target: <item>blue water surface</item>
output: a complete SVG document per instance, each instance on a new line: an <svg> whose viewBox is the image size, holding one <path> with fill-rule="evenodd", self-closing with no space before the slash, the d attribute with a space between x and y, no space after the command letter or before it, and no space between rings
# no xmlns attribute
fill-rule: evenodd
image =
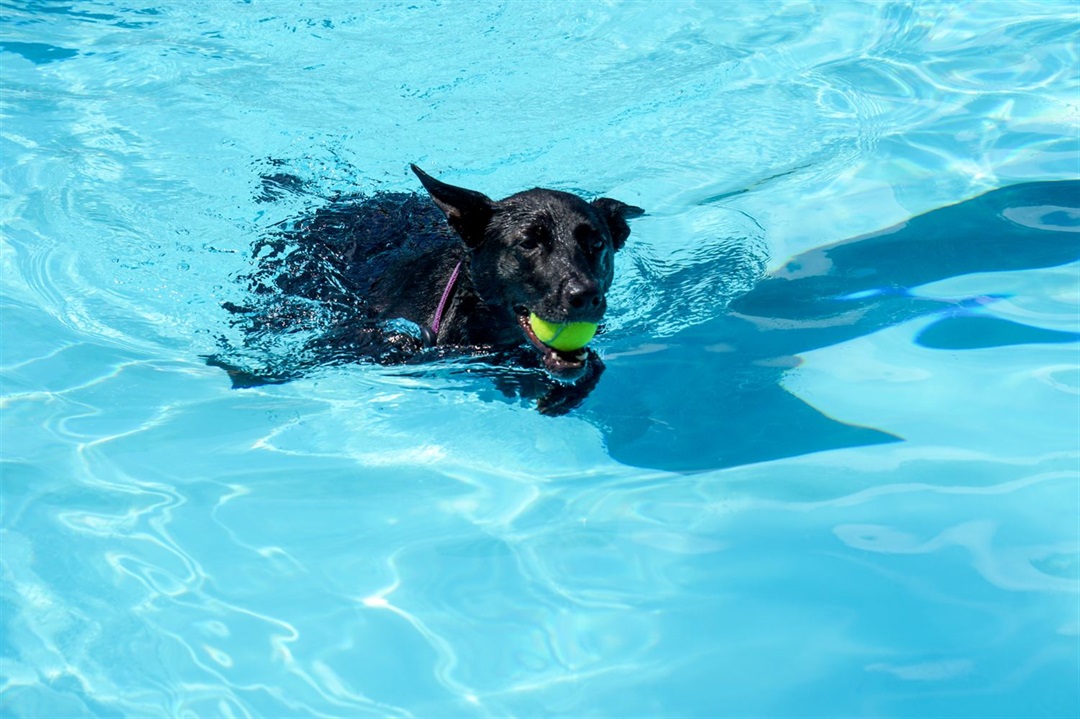
<svg viewBox="0 0 1080 719"><path fill-rule="evenodd" d="M400 2L0 0L2 210L0 715L4 717L1077 717L1080 712L1080 16L1075 0L952 2ZM498 198L537 185L617 198L647 209L619 258L605 331L593 344L608 366L597 390L570 415L553 419L502 395L488 375L451 362L419 372L344 363L282 385L239 390L202 359L238 337L223 303L243 301L258 239L338 193L419 190L408 164ZM296 351L304 337L286 336L279 351Z"/></svg>

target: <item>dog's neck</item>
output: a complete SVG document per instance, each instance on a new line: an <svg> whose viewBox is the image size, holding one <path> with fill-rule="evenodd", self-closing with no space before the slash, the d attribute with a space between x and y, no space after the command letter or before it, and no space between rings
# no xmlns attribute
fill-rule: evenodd
<svg viewBox="0 0 1080 719"><path fill-rule="evenodd" d="M437 337L439 329L446 307L456 285L462 267L463 261L459 261L454 268L443 291L432 322L431 327Z"/></svg>
<svg viewBox="0 0 1080 719"><path fill-rule="evenodd" d="M425 345L432 346L436 345L441 324L448 305L458 281L462 267L464 261L459 261L455 266L442 293L431 323L429 327L422 327L422 334Z"/></svg>

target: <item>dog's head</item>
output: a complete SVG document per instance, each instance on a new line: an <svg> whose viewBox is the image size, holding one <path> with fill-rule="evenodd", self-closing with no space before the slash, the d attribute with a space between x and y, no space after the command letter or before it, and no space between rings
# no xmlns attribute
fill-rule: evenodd
<svg viewBox="0 0 1080 719"><path fill-rule="evenodd" d="M531 313L554 325L573 322L599 323L606 309L606 295L613 278L614 254L623 246L631 231L625 219L643 214L642 209L603 197L589 202L569 193L539 188L521 192L496 202L479 192L445 184L412 165L414 172L470 251L469 272L478 295L488 305L516 319L526 337L540 350L546 368L555 375L568 380L582 373L588 353L584 349L565 353L540 342L528 321Z"/></svg>

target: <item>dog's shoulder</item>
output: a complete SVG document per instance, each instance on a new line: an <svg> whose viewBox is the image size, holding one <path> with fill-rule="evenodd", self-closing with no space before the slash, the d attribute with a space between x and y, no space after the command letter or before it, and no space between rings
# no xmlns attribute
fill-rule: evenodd
<svg viewBox="0 0 1080 719"><path fill-rule="evenodd" d="M427 197L411 193L387 192L372 195L339 197L317 210L311 218L293 230L293 239L300 249L323 253L328 260L339 266L357 265L385 256L420 255L446 250L460 243L449 230L441 213Z"/></svg>

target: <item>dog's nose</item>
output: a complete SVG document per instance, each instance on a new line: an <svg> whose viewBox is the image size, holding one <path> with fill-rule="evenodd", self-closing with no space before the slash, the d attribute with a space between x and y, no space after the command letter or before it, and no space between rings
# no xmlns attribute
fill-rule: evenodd
<svg viewBox="0 0 1080 719"><path fill-rule="evenodd" d="M598 307L602 300L598 286L592 282L582 282L568 285L566 289L566 298L571 308L580 310Z"/></svg>

